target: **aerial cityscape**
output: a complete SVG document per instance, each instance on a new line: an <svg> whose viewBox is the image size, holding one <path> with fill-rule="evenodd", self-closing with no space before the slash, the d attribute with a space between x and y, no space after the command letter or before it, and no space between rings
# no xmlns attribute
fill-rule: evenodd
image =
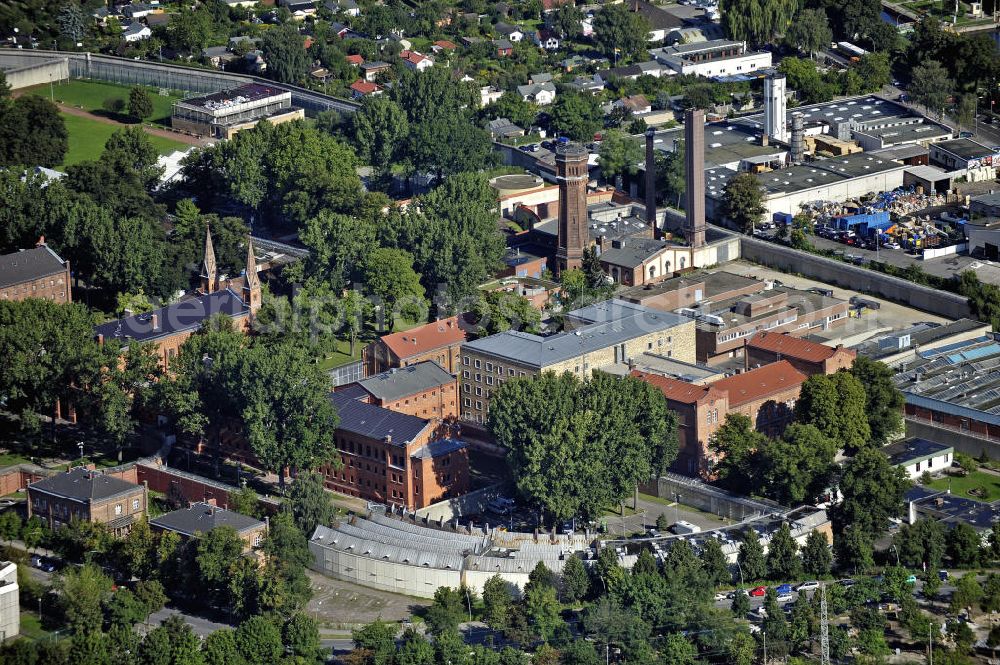
<svg viewBox="0 0 1000 665"><path fill-rule="evenodd" d="M0 3L0 665L616 665L1000 663L1000 112L1000 3L965 0L513 0L11 0Z"/></svg>

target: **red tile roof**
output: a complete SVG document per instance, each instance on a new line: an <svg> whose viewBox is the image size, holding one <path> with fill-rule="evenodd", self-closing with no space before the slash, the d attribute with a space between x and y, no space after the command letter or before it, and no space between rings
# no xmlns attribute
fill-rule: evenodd
<svg viewBox="0 0 1000 665"><path fill-rule="evenodd" d="M359 65L364 63L364 59L362 55L356 54L354 55L347 55L346 58L347 62L352 65Z"/></svg>
<svg viewBox="0 0 1000 665"><path fill-rule="evenodd" d="M362 95L368 95L380 90L379 86L374 83L359 79L350 85L350 89Z"/></svg>
<svg viewBox="0 0 1000 665"><path fill-rule="evenodd" d="M446 50L453 50L457 48L457 45L450 41L446 40L439 40L434 42L434 45Z"/></svg>
<svg viewBox="0 0 1000 665"><path fill-rule="evenodd" d="M759 332L747 342L747 346L756 348L789 357L815 363L822 362L832 357L839 349L782 333L766 332ZM852 354L857 355L853 350L847 350Z"/></svg>
<svg viewBox="0 0 1000 665"><path fill-rule="evenodd" d="M434 322L405 331L384 336L380 339L398 358L403 359L438 348L464 342L467 338L467 332L460 326L457 315L449 318Z"/></svg>
<svg viewBox="0 0 1000 665"><path fill-rule="evenodd" d="M411 64L416 65L428 59L427 57L415 51L405 50L400 52L400 58L411 63Z"/></svg>
<svg viewBox="0 0 1000 665"><path fill-rule="evenodd" d="M727 392L729 396L729 407L733 408L749 402L758 400L790 389L799 387L807 378L805 374L797 370L786 359L753 370L722 379L713 383L713 387Z"/></svg>
<svg viewBox="0 0 1000 665"><path fill-rule="evenodd" d="M698 385L660 375L647 373L637 370L632 370L631 375L640 379L652 385L660 390L668 400L688 404L694 404L709 393L709 386Z"/></svg>

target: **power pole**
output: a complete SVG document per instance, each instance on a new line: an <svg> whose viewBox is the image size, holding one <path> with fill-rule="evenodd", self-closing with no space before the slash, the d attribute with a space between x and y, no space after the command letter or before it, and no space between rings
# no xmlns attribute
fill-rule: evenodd
<svg viewBox="0 0 1000 665"><path fill-rule="evenodd" d="M821 599L820 616L821 627L821 665L830 665L829 627L827 601L825 591L825 585L820 587Z"/></svg>
<svg viewBox="0 0 1000 665"><path fill-rule="evenodd" d="M763 641L763 665L767 665L767 661L766 638L766 631L762 631Z"/></svg>
<svg viewBox="0 0 1000 665"><path fill-rule="evenodd" d="M929 665L933 665L933 623L932 621L928 628L929 638Z"/></svg>

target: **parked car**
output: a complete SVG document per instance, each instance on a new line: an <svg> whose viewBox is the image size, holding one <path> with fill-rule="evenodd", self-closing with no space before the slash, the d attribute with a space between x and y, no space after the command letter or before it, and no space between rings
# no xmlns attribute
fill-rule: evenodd
<svg viewBox="0 0 1000 665"><path fill-rule="evenodd" d="M965 131L963 131L959 133L959 138L973 138L974 134L971 132Z"/></svg>
<svg viewBox="0 0 1000 665"><path fill-rule="evenodd" d="M714 600L717 602L726 600L727 599L729 594L725 592L716 592L714 596Z"/></svg>
<svg viewBox="0 0 1000 665"><path fill-rule="evenodd" d="M54 572L56 569L55 563L49 559L37 555L32 558L32 565L37 568L46 572Z"/></svg>
<svg viewBox="0 0 1000 665"><path fill-rule="evenodd" d="M759 586L754 588L749 591L749 597L762 597L766 595L767 587L763 586Z"/></svg>
<svg viewBox="0 0 1000 665"><path fill-rule="evenodd" d="M939 580L943 581L947 581L949 578L949 572L943 569L938 571Z"/></svg>
<svg viewBox="0 0 1000 665"><path fill-rule="evenodd" d="M775 587L775 591L780 595L791 594L793 590L792 586L789 584L782 584Z"/></svg>
<svg viewBox="0 0 1000 665"><path fill-rule="evenodd" d="M806 581L798 585L795 590L799 592L814 590L818 589L820 585L819 585L818 581Z"/></svg>
<svg viewBox="0 0 1000 665"><path fill-rule="evenodd" d="M852 587L856 585L856 581L849 578L842 579L837 583L846 588Z"/></svg>
<svg viewBox="0 0 1000 665"><path fill-rule="evenodd" d="M794 599L793 595L789 593L790 594L782 594L777 597L777 602L781 603L785 603L791 605Z"/></svg>
<svg viewBox="0 0 1000 665"><path fill-rule="evenodd" d="M917 580L916 576L912 574L906 578L906 583L909 584L916 584Z"/></svg>

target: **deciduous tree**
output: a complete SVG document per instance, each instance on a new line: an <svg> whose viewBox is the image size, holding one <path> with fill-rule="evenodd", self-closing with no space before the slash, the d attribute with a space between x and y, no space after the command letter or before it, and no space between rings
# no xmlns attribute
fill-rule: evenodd
<svg viewBox="0 0 1000 665"><path fill-rule="evenodd" d="M128 114L138 121L142 121L151 116L154 110L152 100L147 90L140 86L134 86L130 89L127 105Z"/></svg>
<svg viewBox="0 0 1000 665"><path fill-rule="evenodd" d="M267 71L268 76L280 82L287 83L299 83L306 75L310 60L304 46L304 38L291 23L266 30L261 46L264 58L268 64Z"/></svg>
<svg viewBox="0 0 1000 665"><path fill-rule="evenodd" d="M725 185L723 201L725 213L729 218L739 229L748 234L752 232L754 225L760 222L767 209L763 206L763 188L755 175L747 172L741 172L731 178Z"/></svg>
<svg viewBox="0 0 1000 665"><path fill-rule="evenodd" d="M905 400L893 381L893 372L883 363L859 354L853 363L850 372L862 385L865 395L865 410L873 444L880 446L889 442L902 430L903 422L902 412Z"/></svg>

